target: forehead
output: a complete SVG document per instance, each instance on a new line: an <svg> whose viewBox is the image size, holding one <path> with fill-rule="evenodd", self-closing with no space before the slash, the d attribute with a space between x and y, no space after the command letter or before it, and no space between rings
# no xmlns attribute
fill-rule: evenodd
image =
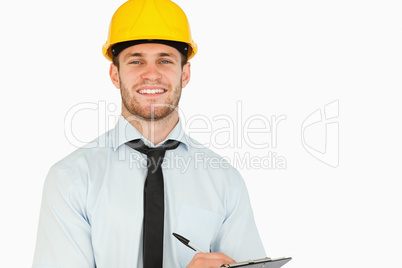
<svg viewBox="0 0 402 268"><path fill-rule="evenodd" d="M173 57L179 58L180 56L180 52L176 49L170 46L162 44L154 43L146 43L144 44L140 44L129 47L123 50L120 54L121 56L125 58L130 56L131 55L136 54L136 55L140 54L145 57L159 56L162 54L168 54L172 56Z"/></svg>

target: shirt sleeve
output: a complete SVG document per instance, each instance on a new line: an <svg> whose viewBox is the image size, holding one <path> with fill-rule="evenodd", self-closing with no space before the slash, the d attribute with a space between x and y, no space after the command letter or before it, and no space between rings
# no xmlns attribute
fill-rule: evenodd
<svg viewBox="0 0 402 268"><path fill-rule="evenodd" d="M48 173L44 186L38 229L36 245L33 264L33 268L57 268L66 267L95 268L95 263L91 240L90 224L86 216L85 205L87 184L83 180L77 179L77 175L70 169L53 166Z"/></svg>
<svg viewBox="0 0 402 268"><path fill-rule="evenodd" d="M253 259L257 259L267 257L256 226L246 186L241 176L236 170L238 180L227 200L227 214L220 231L211 248L212 252L221 252L237 261L243 261Z"/></svg>

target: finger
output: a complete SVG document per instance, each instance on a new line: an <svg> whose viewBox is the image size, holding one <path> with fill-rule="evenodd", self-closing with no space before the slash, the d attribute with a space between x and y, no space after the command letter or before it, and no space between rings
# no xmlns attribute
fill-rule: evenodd
<svg viewBox="0 0 402 268"><path fill-rule="evenodd" d="M213 268L217 268L224 264L233 263L235 263L235 260L222 253L197 253L193 258L188 267L192 267Z"/></svg>

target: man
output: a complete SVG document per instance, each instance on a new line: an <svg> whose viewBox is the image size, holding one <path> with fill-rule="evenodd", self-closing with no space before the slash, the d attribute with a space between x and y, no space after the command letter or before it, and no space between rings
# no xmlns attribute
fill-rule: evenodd
<svg viewBox="0 0 402 268"><path fill-rule="evenodd" d="M177 110L182 90L190 81L190 59L197 53L197 46L192 40L187 19L183 11L170 0L129 0L116 11L111 22L108 39L103 48L104 56L112 62L109 74L113 84L122 94L122 115L114 129L96 139L97 147L89 146L79 149L56 164L51 168L45 182L34 262L33 267L92 267L106 267L115 268L138 267L150 268L163 267L218 267L226 263L266 257L255 225L245 184L237 171L209 149L205 148L184 134ZM196 253L173 237L174 232L184 236L208 253ZM219 168L207 164L210 159L218 160L221 164ZM178 167L178 160L187 162L186 168ZM162 152L162 156L155 157L156 152Z"/></svg>

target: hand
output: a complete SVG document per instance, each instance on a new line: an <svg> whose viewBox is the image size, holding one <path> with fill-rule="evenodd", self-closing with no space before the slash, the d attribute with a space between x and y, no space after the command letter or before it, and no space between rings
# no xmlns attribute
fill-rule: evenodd
<svg viewBox="0 0 402 268"><path fill-rule="evenodd" d="M197 253L193 258L191 262L188 264L187 268L198 268L196 267L205 268L218 268L225 264L231 263L235 263L235 260L234 260L222 253Z"/></svg>

